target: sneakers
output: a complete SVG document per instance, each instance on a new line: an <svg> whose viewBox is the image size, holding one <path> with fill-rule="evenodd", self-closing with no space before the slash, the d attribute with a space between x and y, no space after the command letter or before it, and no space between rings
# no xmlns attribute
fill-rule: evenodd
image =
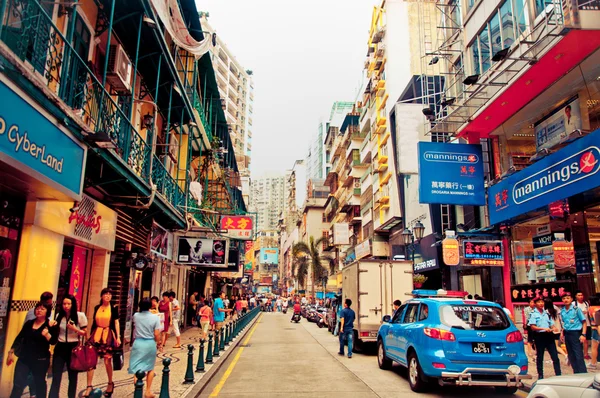
<svg viewBox="0 0 600 398"><path fill-rule="evenodd" d="M588 369L595 370L597 369L597 365L595 364L590 363L586 365Z"/></svg>
<svg viewBox="0 0 600 398"><path fill-rule="evenodd" d="M350 360L352 357L352 355L350 354L347 356Z"/></svg>

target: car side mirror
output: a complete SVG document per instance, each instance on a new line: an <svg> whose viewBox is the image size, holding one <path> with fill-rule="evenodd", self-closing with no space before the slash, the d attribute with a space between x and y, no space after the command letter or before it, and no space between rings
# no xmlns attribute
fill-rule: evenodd
<svg viewBox="0 0 600 398"><path fill-rule="evenodd" d="M385 317L384 315L382 319L383 321L384 322L389 323L391 320L391 316L389 315L385 315Z"/></svg>

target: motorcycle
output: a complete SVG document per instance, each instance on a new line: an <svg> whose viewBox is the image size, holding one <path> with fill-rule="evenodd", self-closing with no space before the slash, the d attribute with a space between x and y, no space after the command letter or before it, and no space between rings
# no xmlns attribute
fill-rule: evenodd
<svg viewBox="0 0 600 398"><path fill-rule="evenodd" d="M287 307L283 307L282 309L282 313L285 314L287 313Z"/></svg>
<svg viewBox="0 0 600 398"><path fill-rule="evenodd" d="M292 318L292 322L293 321L297 323L301 320L301 314L297 313L295 313Z"/></svg>

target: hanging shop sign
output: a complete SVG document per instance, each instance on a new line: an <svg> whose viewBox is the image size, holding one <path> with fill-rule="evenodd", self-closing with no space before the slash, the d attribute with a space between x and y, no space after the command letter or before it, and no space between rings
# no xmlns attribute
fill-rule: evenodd
<svg viewBox="0 0 600 398"><path fill-rule="evenodd" d="M511 286L511 295L513 303L527 303L532 299L536 297L550 298L554 302L560 302L562 294L569 292L573 295L575 291L573 283L568 281L558 281L560 282L548 283L537 283L533 285L523 285Z"/></svg>
<svg viewBox="0 0 600 398"><path fill-rule="evenodd" d="M535 125L534 130L536 138L536 149L539 153L540 149L551 148L558 144L575 130L581 130L582 126L580 109L579 104L579 98L577 97L568 101L566 105L555 110Z"/></svg>
<svg viewBox="0 0 600 398"><path fill-rule="evenodd" d="M496 184L491 186L488 191L488 203L490 222L494 224L508 220L514 217L542 207L554 202L600 186L600 150L599 146L600 138L600 129L574 142L553 154L549 155L530 166L508 177Z"/></svg>
<svg viewBox="0 0 600 398"><path fill-rule="evenodd" d="M458 205L485 205L484 177L481 145L425 142L419 142L419 203L453 204Z"/></svg>
<svg viewBox="0 0 600 398"><path fill-rule="evenodd" d="M453 233L449 235L447 230L447 236L442 242L442 254L444 263L449 266L457 266L460 261L459 244Z"/></svg>
<svg viewBox="0 0 600 398"><path fill-rule="evenodd" d="M561 200L548 204L549 213L550 217L554 219L559 218L565 218L569 216L570 212L569 207L568 200L564 199L565 200Z"/></svg>
<svg viewBox="0 0 600 398"><path fill-rule="evenodd" d="M88 244L95 247L110 251L114 250L116 233L117 213L107 207L84 194L79 202L36 201L30 204L35 207L34 221L26 220L36 225L65 236Z"/></svg>
<svg viewBox="0 0 600 398"><path fill-rule="evenodd" d="M552 242L552 248L554 255L554 264L556 268L564 268L571 267L575 265L575 252L573 242L569 242L564 239L564 234L556 234L557 239Z"/></svg>
<svg viewBox="0 0 600 398"><path fill-rule="evenodd" d="M216 239L192 237L181 236L178 238L177 257L177 263L184 265L202 266L209 268L216 266L224 267L227 263L227 257L229 241L225 239Z"/></svg>
<svg viewBox="0 0 600 398"><path fill-rule="evenodd" d="M463 251L463 265L468 265L499 266L504 266L503 255L503 246L502 241L498 240L492 241L466 240L462 241Z"/></svg>
<svg viewBox="0 0 600 398"><path fill-rule="evenodd" d="M73 198L80 198L82 188L86 154L85 146L69 136L23 98L4 83L0 81L0 98L2 98L2 107L0 111L0 159L21 170L25 167L41 181L56 188Z"/></svg>
<svg viewBox="0 0 600 398"><path fill-rule="evenodd" d="M225 215L221 216L220 225L221 230L226 231L225 236L226 236L232 239L243 240L251 240L254 238L253 233L253 220L251 216L242 216Z"/></svg>
<svg viewBox="0 0 600 398"><path fill-rule="evenodd" d="M439 268L440 261L439 260L439 247L435 244L437 240L435 234L431 234L422 238L419 243L415 248L413 269L415 273L419 273L434 270Z"/></svg>

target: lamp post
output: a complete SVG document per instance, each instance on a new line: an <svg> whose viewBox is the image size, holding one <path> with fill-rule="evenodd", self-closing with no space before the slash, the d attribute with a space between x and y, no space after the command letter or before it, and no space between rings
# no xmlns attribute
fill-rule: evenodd
<svg viewBox="0 0 600 398"><path fill-rule="evenodd" d="M414 254L416 250L416 246L423 237L425 228L423 224L418 220L413 227L412 232L409 228L405 228L401 235L402 235L405 246L408 251L411 252L411 256L413 265L414 267Z"/></svg>

